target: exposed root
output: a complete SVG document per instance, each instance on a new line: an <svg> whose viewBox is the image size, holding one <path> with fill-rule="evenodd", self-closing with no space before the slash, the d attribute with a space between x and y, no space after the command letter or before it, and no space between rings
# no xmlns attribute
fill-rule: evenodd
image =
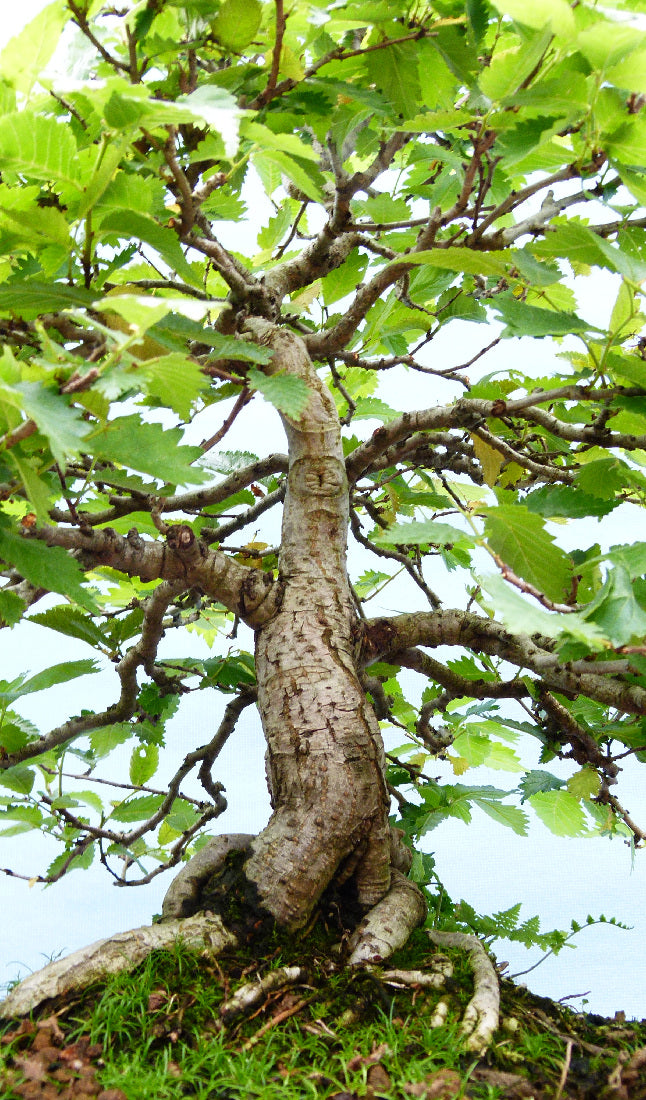
<svg viewBox="0 0 646 1100"><path fill-rule="evenodd" d="M439 989L444 988L447 980L453 976L453 966L447 956L438 955L433 958L431 966L426 971L394 969L382 972L378 974L379 979L385 984L396 987L413 986L424 988Z"/></svg>
<svg viewBox="0 0 646 1100"><path fill-rule="evenodd" d="M26 1015L50 999L85 987L98 980L119 972L133 969L154 950L172 947L178 938L192 948L205 948L217 955L228 946L237 946L237 940L217 915L201 913L191 917L130 930L96 942L48 965L21 981L0 1004L0 1018L12 1018Z"/></svg>
<svg viewBox="0 0 646 1100"><path fill-rule="evenodd" d="M213 837L197 854L192 857L170 884L162 903L162 923L192 915L200 909L200 898L203 887L213 875L222 869L227 858L233 851L249 851L254 834L230 834Z"/></svg>
<svg viewBox="0 0 646 1100"><path fill-rule="evenodd" d="M425 920L427 913L426 902L418 887L401 872L393 868L391 875L391 885L385 896L370 910L359 924L350 938L348 964L352 966L379 963L405 944L413 930Z"/></svg>
<svg viewBox="0 0 646 1100"><path fill-rule="evenodd" d="M437 932L428 930L428 934L431 941L441 947L455 947L463 949L469 954L474 980L474 994L466 1008L461 1027L462 1032L467 1036L467 1049L483 1054L490 1043L499 1023L500 994L498 981L495 970L481 942L475 936L462 933Z"/></svg>
<svg viewBox="0 0 646 1100"><path fill-rule="evenodd" d="M245 1015L252 1011L255 1006L270 993L293 985L306 980L308 975L306 969L300 966L286 966L269 972L266 976L240 987L235 994L222 1004L218 1010L224 1023L229 1023L237 1017Z"/></svg>

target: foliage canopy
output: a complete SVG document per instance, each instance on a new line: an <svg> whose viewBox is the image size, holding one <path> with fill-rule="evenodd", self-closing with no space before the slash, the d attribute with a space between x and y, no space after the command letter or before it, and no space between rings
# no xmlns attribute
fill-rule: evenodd
<svg viewBox="0 0 646 1100"><path fill-rule="evenodd" d="M299 336L339 414L346 462L356 613L357 667L378 719L404 742L388 754L386 777L398 800L399 822L414 840L450 817L469 821L473 806L522 835L530 808L558 835L620 832L639 844L646 835L624 810L613 788L624 757L646 761L646 542L594 538L609 516L626 529L646 498L646 346L641 287L646 275L646 34L634 17L646 11L644 0L626 0L612 10L564 0L312 3L250 0L149 0L116 8L99 0L54 0L0 55L0 534L2 622L10 630L24 620L91 647L94 658L68 661L0 683L0 835L40 830L60 840L61 853L38 878L48 882L99 857L121 881L144 882L199 849L206 826L227 806L213 770L218 754L257 692L253 656L236 642L234 619L260 628L260 609L290 573L273 521L286 496L288 456L262 450L269 405L298 425L311 399L307 379L283 365L262 324ZM113 705L41 731L20 715L20 698L111 666L120 680ZM165 791L154 786L167 723L186 694L206 689L227 702L221 724L188 752ZM174 657L170 640L184 629L205 637L213 653ZM130 743L129 775L106 789L104 761ZM482 764L513 776L513 788L469 783L468 772ZM526 772L513 745L521 738L537 742L537 766ZM226 434L249 417L246 451L229 449ZM425 677L422 699L407 699L402 669ZM369 616L393 592L403 613ZM452 783L433 780L438 755L453 767ZM573 761L568 780L548 770L555 757ZM424 860L416 855L412 875L424 880Z"/></svg>

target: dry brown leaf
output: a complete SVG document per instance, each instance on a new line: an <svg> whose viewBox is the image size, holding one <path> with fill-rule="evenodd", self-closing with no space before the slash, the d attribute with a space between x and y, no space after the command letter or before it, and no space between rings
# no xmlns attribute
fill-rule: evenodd
<svg viewBox="0 0 646 1100"><path fill-rule="evenodd" d="M348 1071L353 1071L363 1066L373 1065L381 1060L382 1057L390 1051L386 1043L374 1047L369 1055L356 1054L348 1061L347 1065Z"/></svg>
<svg viewBox="0 0 646 1100"><path fill-rule="evenodd" d="M455 1071L443 1068L434 1073L421 1082L413 1084L406 1084L402 1087L407 1094L421 1100L454 1100L460 1094L462 1085L460 1077Z"/></svg>

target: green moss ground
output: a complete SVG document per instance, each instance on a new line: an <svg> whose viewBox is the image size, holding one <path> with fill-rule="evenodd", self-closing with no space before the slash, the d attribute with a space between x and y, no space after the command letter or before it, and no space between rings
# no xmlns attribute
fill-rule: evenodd
<svg viewBox="0 0 646 1100"><path fill-rule="evenodd" d="M120 975L78 997L51 1003L38 1021L9 1024L0 1045L0 1094L2 1100L96 1096L104 1100L175 1100L189 1096L205 1100L289 1100L301 1098L447 1100L463 1097L475 1100L644 1100L646 1091L646 1025L583 1015L503 982L501 1028L483 1059L465 1051L459 1032L460 1018L472 991L470 971L463 953L449 951L456 971L448 986L449 1017L440 1029L429 1026L441 992L387 986L377 974L330 968L329 936L293 940L269 934L260 954L256 945L213 959L178 946L173 952L156 952L130 975ZM307 978L298 985L268 994L249 1016L223 1028L218 1007L239 986L284 965L306 966ZM429 965L434 950L421 930L391 965L415 970Z"/></svg>

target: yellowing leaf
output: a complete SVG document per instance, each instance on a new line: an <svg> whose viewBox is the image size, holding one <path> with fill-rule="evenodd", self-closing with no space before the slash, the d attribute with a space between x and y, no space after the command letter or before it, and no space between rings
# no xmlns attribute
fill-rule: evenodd
<svg viewBox="0 0 646 1100"><path fill-rule="evenodd" d="M601 784L600 778L596 770L590 767L583 767L567 780L567 790L578 799L590 799L598 795Z"/></svg>
<svg viewBox="0 0 646 1100"><path fill-rule="evenodd" d="M484 480L487 485L492 487L496 484L504 458L501 453L477 435L473 434L472 437L474 452L482 468Z"/></svg>
<svg viewBox="0 0 646 1100"><path fill-rule="evenodd" d="M460 776L466 772L470 766L466 758L460 756L456 757L448 754L448 759L451 764L453 771L456 776Z"/></svg>

